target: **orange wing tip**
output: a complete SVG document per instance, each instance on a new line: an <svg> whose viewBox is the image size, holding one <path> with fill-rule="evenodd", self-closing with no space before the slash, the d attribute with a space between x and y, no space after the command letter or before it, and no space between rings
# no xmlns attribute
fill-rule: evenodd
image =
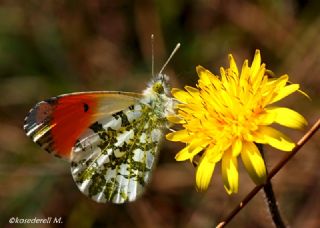
<svg viewBox="0 0 320 228"><path fill-rule="evenodd" d="M112 115L112 114L124 109L137 101L141 96L140 94L119 92L85 92L66 94L55 97L39 102L29 113L25 119L24 128L27 135L36 143L44 149L55 156L65 158L69 160L74 146L81 135L93 123L99 118Z"/></svg>

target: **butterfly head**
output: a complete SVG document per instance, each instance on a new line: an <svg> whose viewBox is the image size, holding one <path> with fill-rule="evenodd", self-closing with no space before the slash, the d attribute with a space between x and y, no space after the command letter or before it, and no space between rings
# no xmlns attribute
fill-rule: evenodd
<svg viewBox="0 0 320 228"><path fill-rule="evenodd" d="M168 80L169 82L169 77L167 75L163 74L159 74L152 80L151 84L151 88L154 93L159 94L169 94L169 85Z"/></svg>
<svg viewBox="0 0 320 228"><path fill-rule="evenodd" d="M150 98L157 99L161 99L170 95L170 89L169 84L168 82L169 78L167 75L163 74L158 74L149 82L148 87L144 90L143 94L150 97Z"/></svg>

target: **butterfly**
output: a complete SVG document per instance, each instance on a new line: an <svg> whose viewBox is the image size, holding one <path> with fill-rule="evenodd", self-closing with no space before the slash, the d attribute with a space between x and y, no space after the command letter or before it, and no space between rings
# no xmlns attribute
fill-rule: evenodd
<svg viewBox="0 0 320 228"><path fill-rule="evenodd" d="M163 130L170 127L166 117L174 113L174 100L169 95L168 75L161 73L173 55L180 46L179 42L158 74L154 76L148 86L141 94L137 93L114 91L82 92L66 94L50 98L36 104L25 118L24 129L27 135L36 143L51 154L64 159L70 162L72 176L80 191L95 201L101 203L111 202L119 204L136 200L144 191L146 185L150 180L151 174L158 156L159 144L163 136Z"/></svg>

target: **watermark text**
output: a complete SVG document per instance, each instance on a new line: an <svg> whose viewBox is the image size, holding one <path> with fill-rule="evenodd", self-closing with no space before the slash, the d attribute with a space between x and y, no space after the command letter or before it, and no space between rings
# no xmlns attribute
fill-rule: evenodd
<svg viewBox="0 0 320 228"><path fill-rule="evenodd" d="M56 217L38 218L36 217L32 218L24 218L16 217L12 217L9 219L9 223L12 224L46 224L59 223L63 223L62 217Z"/></svg>

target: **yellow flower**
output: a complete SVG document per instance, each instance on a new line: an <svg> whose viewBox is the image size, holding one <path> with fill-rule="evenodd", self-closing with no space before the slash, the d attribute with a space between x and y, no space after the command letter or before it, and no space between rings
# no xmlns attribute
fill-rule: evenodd
<svg viewBox="0 0 320 228"><path fill-rule="evenodd" d="M172 89L172 94L179 102L176 115L168 117L169 121L182 125L183 129L167 134L167 140L185 142L186 146L175 156L177 161L191 160L198 154L202 154L196 172L196 184L198 191L206 190L210 182L216 163L221 162L223 180L226 191L230 194L238 192L238 156L240 155L243 163L252 180L257 184L263 184L266 179L266 167L256 143L269 145L283 151L291 151L295 145L289 138L269 125L276 123L288 127L298 129L304 127L307 123L303 116L289 108L273 106L274 103L294 92L299 90L299 84L288 83L288 75L283 75L278 78L271 78L267 76L265 64L261 64L260 50L256 51L251 67L248 66L248 60L245 61L240 73L233 57L229 54L230 67L226 69L220 68L220 77L216 76L201 66L196 68L199 77L197 88L186 86L184 90Z"/></svg>

